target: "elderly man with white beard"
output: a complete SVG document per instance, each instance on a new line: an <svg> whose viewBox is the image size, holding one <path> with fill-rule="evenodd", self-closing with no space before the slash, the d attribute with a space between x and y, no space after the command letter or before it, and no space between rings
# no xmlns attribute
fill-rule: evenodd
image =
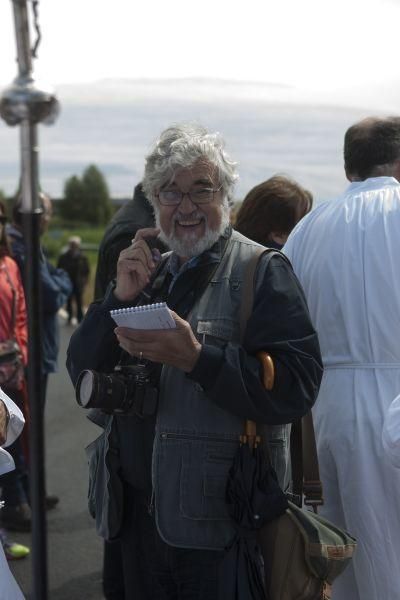
<svg viewBox="0 0 400 600"><path fill-rule="evenodd" d="M138 380L126 391L131 400L129 415L116 411L102 419L106 438L103 448L107 473L101 498L111 495L106 520L113 513L112 531L103 529L104 520L96 514L99 532L121 540L126 598L145 599L213 600L217 598L219 561L235 534L225 501L226 481L246 418L268 425L272 459L282 488L288 488L288 424L304 415L315 402L322 373L318 341L310 319L302 290L287 261L278 252L271 257L260 253L260 246L231 229L229 217L236 174L235 164L226 153L221 137L196 125L177 125L164 131L146 160L143 188L155 211L156 228L139 229L130 247L120 253L116 280L110 284L104 299L93 304L71 340L68 356L68 369L75 384L82 370L89 369L110 374L117 364L146 368L145 392ZM166 301L177 327L166 330L135 330L115 326L109 310ZM242 336L240 324L247 269L258 255L252 311ZM273 361L275 376L271 391L264 388L262 367L256 355L264 350ZM157 235L172 251L162 256L150 246ZM96 397L95 406L102 407L111 394ZM123 492L118 501L112 499L118 489ZM96 507L104 513L105 506Z"/></svg>

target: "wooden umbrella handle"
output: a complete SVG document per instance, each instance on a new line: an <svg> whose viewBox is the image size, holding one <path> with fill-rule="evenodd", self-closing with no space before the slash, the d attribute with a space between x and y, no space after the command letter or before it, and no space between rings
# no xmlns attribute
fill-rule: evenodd
<svg viewBox="0 0 400 600"><path fill-rule="evenodd" d="M270 390L274 387L275 373L275 369L273 361L271 357L267 352L263 351L259 351L256 356L262 364L263 372L263 383L266 390Z"/></svg>
<svg viewBox="0 0 400 600"><path fill-rule="evenodd" d="M263 382L264 386L267 390L271 390L273 388L275 375L275 370L273 361L270 355L264 351L261 351L256 354L262 365L263 371ZM240 437L241 443L248 443L251 448L255 447L260 442L260 438L257 434L256 422L250 420L246 420L245 429L245 435Z"/></svg>

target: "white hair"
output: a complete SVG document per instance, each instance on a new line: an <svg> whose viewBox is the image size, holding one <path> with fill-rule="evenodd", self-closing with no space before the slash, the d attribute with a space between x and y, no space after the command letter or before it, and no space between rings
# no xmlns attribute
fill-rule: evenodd
<svg viewBox="0 0 400 600"><path fill-rule="evenodd" d="M166 183L172 180L177 170L194 166L197 162L205 162L215 167L218 177L218 185L222 187L223 195L231 206L233 202L233 189L238 176L236 170L236 163L230 159L224 148L224 141L218 132L210 133L203 127L195 123L185 123L172 126L162 132L154 147L146 159L144 175L142 182L144 193L154 206L157 191Z"/></svg>

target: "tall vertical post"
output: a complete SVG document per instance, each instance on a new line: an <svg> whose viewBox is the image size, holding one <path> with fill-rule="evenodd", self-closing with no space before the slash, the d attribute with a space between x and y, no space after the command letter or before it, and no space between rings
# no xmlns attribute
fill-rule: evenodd
<svg viewBox="0 0 400 600"><path fill-rule="evenodd" d="M12 85L4 91L0 99L0 116L10 125L20 125L21 169L21 182L23 229L26 246L26 270L24 279L28 310L28 326L29 330L28 347L29 358L28 367L28 389L30 409L30 483L32 518L32 600L48 600L47 546L45 500L45 455L43 409L42 348L41 269L40 226L42 209L39 200L38 152L37 124L45 119L49 123L53 120L58 112L58 104L52 92L41 89L36 85L33 78L27 0L12 0L13 7L17 47L18 75Z"/></svg>
<svg viewBox="0 0 400 600"><path fill-rule="evenodd" d="M47 528L45 506L45 462L44 429L42 398L43 393L41 372L42 366L42 306L40 275L40 228L41 208L39 203L38 160L38 143L37 124L32 122L30 112L28 109L20 125L21 181L23 228L27 251L24 277L28 311L28 354L29 358L28 377L28 395L30 407L30 494L32 514L32 595L35 600L48 600L47 534ZM13 0L19 77L29 81L32 77L32 65L27 4L26 0Z"/></svg>

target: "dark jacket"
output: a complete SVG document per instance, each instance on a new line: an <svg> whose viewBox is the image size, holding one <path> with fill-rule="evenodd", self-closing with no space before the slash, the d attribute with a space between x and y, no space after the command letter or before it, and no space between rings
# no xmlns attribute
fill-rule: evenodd
<svg viewBox="0 0 400 600"><path fill-rule="evenodd" d="M103 298L109 283L116 275L117 262L120 252L129 246L137 231L139 229L155 226L153 210L150 203L146 198L143 192L141 182L135 187L133 198L121 207L114 216L106 230L99 249L98 262L95 283L95 298ZM165 248L161 242L157 242L157 246L161 252L165 252Z"/></svg>
<svg viewBox="0 0 400 600"><path fill-rule="evenodd" d="M42 251L42 257L40 265L40 275L42 287L43 334L43 341L42 348L43 354L42 373L48 373L55 372L57 368L57 359L59 348L59 327L57 317L58 311L65 303L72 290L71 282L68 275L64 270L56 268L48 262ZM26 245L22 233L14 227L8 227L7 232L11 242L13 257L19 266L24 284L25 284L25 275Z"/></svg>
<svg viewBox="0 0 400 600"><path fill-rule="evenodd" d="M271 260L266 270L260 276L260 284L257 288L252 313L248 321L243 344L224 342L224 336L216 333L221 339L218 345L208 342L205 328L201 336L202 352L194 370L186 377L196 383L216 410L222 409L223 414L235 415L241 421L248 417L259 422L277 426L296 420L307 412L316 399L322 373L322 366L317 337L310 321L304 295L292 270L279 256ZM115 324L108 313L110 309L124 307L114 296L112 285L103 301L92 304L83 322L71 339L67 364L73 383L82 369L94 369L105 372L110 372L120 357L120 350L114 332ZM140 421L132 417L117 417L122 479L136 488L148 490L149 484L154 424ZM207 258L182 273L164 298L177 313L186 317L184 308L191 291L196 289L201 272L210 261L220 263L222 256L221 246L224 242L221 237L214 248L207 252ZM267 392L261 382L259 361L253 356L260 348L269 351L274 358L276 373L274 389ZM230 283L233 294L240 289L240 283L234 277ZM200 425L193 414L193 427Z"/></svg>

